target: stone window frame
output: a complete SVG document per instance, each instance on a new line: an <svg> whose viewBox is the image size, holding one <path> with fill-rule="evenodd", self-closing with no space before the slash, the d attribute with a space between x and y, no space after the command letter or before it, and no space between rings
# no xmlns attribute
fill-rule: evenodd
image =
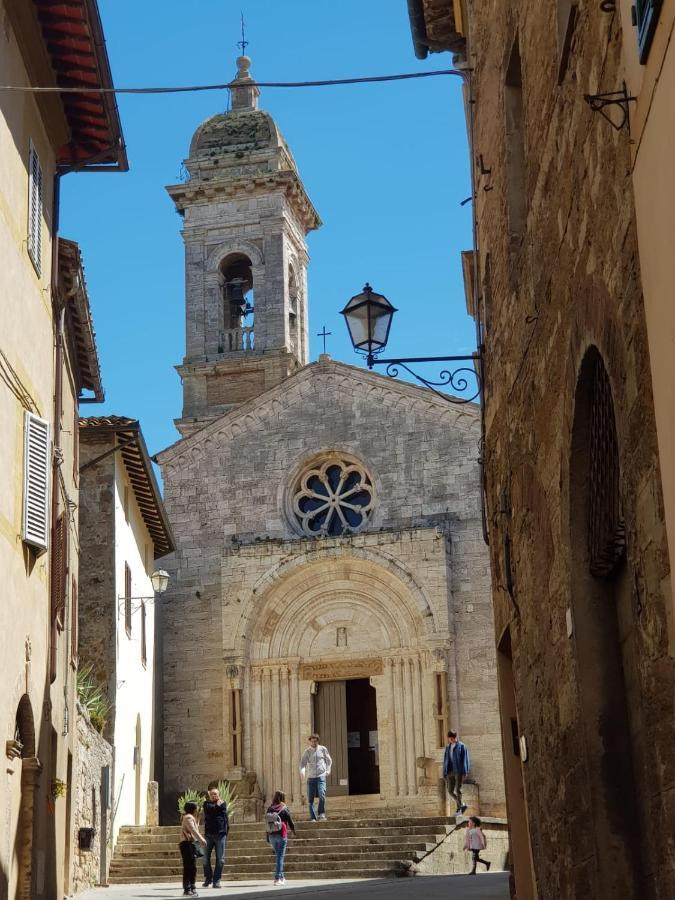
<svg viewBox="0 0 675 900"><path fill-rule="evenodd" d="M361 533L373 525L374 519L379 509L377 480L370 465L353 453L336 449L322 451L304 459L295 469L287 484L284 503L286 519L295 533L306 538L335 537L342 537ZM336 463L345 463L364 473L368 480L371 498L367 514L359 526L351 527L340 535L325 534L321 531L313 532L304 528L294 502L301 488L302 481L311 473Z"/></svg>

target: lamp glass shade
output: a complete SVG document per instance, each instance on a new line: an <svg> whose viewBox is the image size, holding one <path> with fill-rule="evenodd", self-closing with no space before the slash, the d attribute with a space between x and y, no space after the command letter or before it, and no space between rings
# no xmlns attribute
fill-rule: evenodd
<svg viewBox="0 0 675 900"><path fill-rule="evenodd" d="M168 587L169 579L169 574L163 570L157 570L151 574L151 581L153 589L156 593L164 593Z"/></svg>
<svg viewBox="0 0 675 900"><path fill-rule="evenodd" d="M378 353L386 346L393 316L396 310L386 297L373 291L367 283L363 292L351 298L341 312L345 319L353 346L357 350L371 354Z"/></svg>

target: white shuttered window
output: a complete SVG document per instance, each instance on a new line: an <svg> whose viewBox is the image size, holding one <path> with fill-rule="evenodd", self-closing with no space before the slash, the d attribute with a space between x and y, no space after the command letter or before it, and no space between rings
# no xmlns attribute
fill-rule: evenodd
<svg viewBox="0 0 675 900"><path fill-rule="evenodd" d="M29 153L29 186L28 209L28 251L37 273L41 275L41 245L43 190L43 175L38 155L32 142L30 142Z"/></svg>
<svg viewBox="0 0 675 900"><path fill-rule="evenodd" d="M48 546L49 526L49 423L29 412L25 412L24 425L24 481L23 540L27 543L46 550Z"/></svg>

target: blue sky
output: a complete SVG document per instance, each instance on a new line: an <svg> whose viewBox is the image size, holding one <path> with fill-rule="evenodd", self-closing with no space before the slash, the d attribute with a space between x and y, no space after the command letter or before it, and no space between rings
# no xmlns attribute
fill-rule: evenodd
<svg viewBox="0 0 675 900"><path fill-rule="evenodd" d="M325 224L309 236L309 286L311 358L316 359L322 348L317 334L324 324L331 333L327 350L335 359L361 366L350 345L339 309L367 280L397 307L387 355L421 356L471 352L475 343L472 323L465 311L459 251L471 246L470 205L459 206L470 193L466 135L459 78L443 77L373 85L262 91L259 105L273 114L294 155L307 191ZM131 169L127 174L70 174L62 183L61 235L77 240L82 248L106 392L105 404L83 406L83 414L113 413L139 417L151 454L174 442L178 436L172 421L181 415L181 386L174 368L184 355L184 275L181 224L164 186L177 182L193 131L206 118L227 108L227 92L158 96L118 96ZM246 19L253 76L262 81L299 81L451 68L450 53L414 59L405 0L191 0L99 0L115 84L120 87L222 83L234 78L242 8Z"/></svg>

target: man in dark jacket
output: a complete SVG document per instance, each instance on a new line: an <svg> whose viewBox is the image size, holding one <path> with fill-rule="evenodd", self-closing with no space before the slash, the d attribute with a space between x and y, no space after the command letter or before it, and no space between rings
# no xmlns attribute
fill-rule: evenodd
<svg viewBox="0 0 675 900"><path fill-rule="evenodd" d="M447 744L444 755L443 772L448 791L455 800L457 808L456 813L463 814L468 807L462 802L462 787L463 781L470 769L470 762L468 750L465 744L459 740L457 732L449 730Z"/></svg>
<svg viewBox="0 0 675 900"><path fill-rule="evenodd" d="M214 888L219 888L224 862L225 849L229 830L229 823L227 811L227 804L221 800L217 784L211 783L208 790L208 799L204 803L203 809L204 817L204 833L206 840L206 845L204 851L204 879L203 886L208 888L212 883ZM214 848L216 853L215 871L211 866L211 853Z"/></svg>

